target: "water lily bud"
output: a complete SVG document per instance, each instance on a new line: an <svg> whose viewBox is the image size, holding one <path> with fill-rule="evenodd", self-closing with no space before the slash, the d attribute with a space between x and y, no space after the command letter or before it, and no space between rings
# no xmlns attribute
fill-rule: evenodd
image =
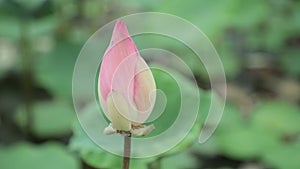
<svg viewBox="0 0 300 169"><path fill-rule="evenodd" d="M113 31L111 40L109 46L104 54L100 69L98 87L98 94L101 106L105 114L111 123L104 131L105 134L112 134L117 132L122 133L122 132L131 133L135 135L146 135L154 129L154 125L148 126L142 125L148 118L153 108L155 102L156 96L155 92L156 88L155 82L151 70L140 55L136 46L129 34L125 24L122 20L118 20Z"/></svg>

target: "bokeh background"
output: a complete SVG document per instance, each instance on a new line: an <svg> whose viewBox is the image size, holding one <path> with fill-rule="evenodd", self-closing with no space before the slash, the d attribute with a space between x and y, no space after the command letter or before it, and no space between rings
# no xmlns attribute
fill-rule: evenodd
<svg viewBox="0 0 300 169"><path fill-rule="evenodd" d="M194 72L201 95L201 106L196 124L186 139L170 151L159 156L148 159L132 160L131 168L146 169L200 168L211 169L300 169L300 0L254 0L250 1L230 0L197 0L183 1L179 0L165 1L129 0L131 1L102 0L0 0L0 169L33 169L48 168L67 169L120 168L121 158L110 154L100 149L90 141L78 124L72 103L72 75L75 62L81 48L89 37L104 24L122 16L138 12L152 11L170 13L188 20L202 30L212 42L220 56L224 66L228 83L228 96L223 118L218 128L209 141L204 144L197 143L197 138L201 128L204 118L210 104L210 85L204 68L197 63L194 56L188 56L184 45L158 39L154 36L135 38L138 48L161 46L181 56ZM168 100L166 114L177 111L180 100L177 87L172 78L159 72L154 72L158 87L166 93ZM156 125L163 129L172 124L172 119L163 116ZM190 85L187 78L186 87Z"/></svg>

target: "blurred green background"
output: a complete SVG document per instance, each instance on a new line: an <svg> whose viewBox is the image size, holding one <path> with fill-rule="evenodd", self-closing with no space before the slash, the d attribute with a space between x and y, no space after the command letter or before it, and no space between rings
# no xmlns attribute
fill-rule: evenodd
<svg viewBox="0 0 300 169"><path fill-rule="evenodd" d="M222 120L214 135L204 144L197 143L197 138L206 113L210 105L210 85L204 68L196 64L195 57L185 57L185 61L192 69L197 81L201 95L201 105L197 122L186 139L170 151L154 158L138 160L132 160L131 168L146 169L200 168L211 169L300 169L300 163L300 0L254 0L250 1L232 0L194 0L186 1L132 0L126 1L104 0L0 0L0 169L48 168L67 169L120 168L121 159L100 149L90 141L78 124L72 104L72 74L75 62L81 48L92 33L105 24L119 17L138 12L152 11L170 13L188 20L202 30L212 42L220 56L225 68L228 84L227 102ZM175 82L164 73L154 72L158 87L166 93L168 100L165 114L177 112L180 99ZM185 45L171 43L161 43L166 49L185 56ZM154 46L159 41L150 35L146 42L136 38L138 48ZM160 128L166 128L173 123L168 117L162 117L163 124ZM186 88L190 87L189 80L181 76L186 82Z"/></svg>

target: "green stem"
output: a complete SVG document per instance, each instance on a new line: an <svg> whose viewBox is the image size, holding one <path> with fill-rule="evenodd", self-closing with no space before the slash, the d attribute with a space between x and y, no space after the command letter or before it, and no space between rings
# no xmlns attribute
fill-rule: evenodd
<svg viewBox="0 0 300 169"><path fill-rule="evenodd" d="M130 135L125 135L124 138L124 147L123 162L122 169L129 169L130 164L130 160L131 144L131 135L129 134Z"/></svg>
<svg viewBox="0 0 300 169"><path fill-rule="evenodd" d="M32 87L31 83L32 73L32 55L30 43L28 35L28 28L29 30L28 23L29 25L28 20L29 19L25 18L21 20L21 30L20 47L22 55L22 75L23 93L25 109L26 117L26 132L27 136L30 132L32 127L33 122L32 111Z"/></svg>

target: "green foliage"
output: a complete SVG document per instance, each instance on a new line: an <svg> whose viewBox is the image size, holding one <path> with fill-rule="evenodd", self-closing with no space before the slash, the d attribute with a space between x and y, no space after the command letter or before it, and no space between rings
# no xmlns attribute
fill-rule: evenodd
<svg viewBox="0 0 300 169"><path fill-rule="evenodd" d="M300 50L298 49L290 49L284 53L282 57L280 57L280 62L282 65L283 70L291 76L294 77L299 77L300 73L300 69L299 65L300 61Z"/></svg>
<svg viewBox="0 0 300 169"><path fill-rule="evenodd" d="M253 127L260 128L260 129L265 131L266 133L279 135L279 137L282 137L286 135L291 135L296 134L300 132L300 128L299 124L300 118L300 110L296 107L295 106L285 102L281 101L272 101L274 102L269 102L265 103L257 108L252 117L253 121L252 122Z"/></svg>
<svg viewBox="0 0 300 169"><path fill-rule="evenodd" d="M280 146L276 147L268 152L263 158L264 163L265 162L271 166L277 168L283 168L296 169L300 167L299 160L299 156L300 148L299 139L294 143L287 143Z"/></svg>
<svg viewBox="0 0 300 169"><path fill-rule="evenodd" d="M289 153L294 154L293 156L299 156L299 140L297 139L297 135L300 131L299 121L300 115L298 108L288 103L281 101L269 102L259 105L251 116L247 118L240 113L237 109L229 105L226 106L223 118L214 136L214 140L217 144L209 148L217 149L226 155L235 159L243 160L252 159L263 159L268 165L280 168L295 168L299 167L297 158L289 158ZM290 143L286 142L285 138L291 138ZM204 151L199 148L200 152L205 154L208 150Z"/></svg>
<svg viewBox="0 0 300 169"><path fill-rule="evenodd" d="M197 168L197 164L198 164L196 159L191 154L186 151L181 151L183 152L174 155L168 156L164 158L161 159L161 169L166 169L183 168Z"/></svg>
<svg viewBox="0 0 300 169"><path fill-rule="evenodd" d="M32 129L33 134L39 137L43 138L59 136L63 134L66 134L71 132L72 122L73 122L75 118L75 114L70 104L65 103L62 101L57 101L55 102L40 102L35 104L32 111L32 117L31 121ZM21 107L14 118L19 126L24 128L25 125L26 127L27 122L25 108Z"/></svg>
<svg viewBox="0 0 300 169"><path fill-rule="evenodd" d="M2 37L6 37L14 39L18 39L20 37L21 27L20 29L20 24L17 18L16 17L8 16L1 16L0 14L0 36Z"/></svg>
<svg viewBox="0 0 300 169"><path fill-rule="evenodd" d="M56 143L46 143L42 145L37 146L26 142L22 142L17 144L6 147L0 145L0 160L1 168L10 169L19 169L23 168L38 169L51 169L55 168L60 169L80 169L80 164L77 158L69 152L63 145Z"/></svg>
<svg viewBox="0 0 300 169"><path fill-rule="evenodd" d="M262 155L261 154L265 153L270 149L271 149L279 144L275 137L270 134L269 135L264 132L247 127L239 126L236 127L240 127L230 131L231 132L223 133L218 137L218 143L220 147L220 150L227 155L232 157L236 159L246 160L249 159L254 159L258 158Z"/></svg>
<svg viewBox="0 0 300 169"><path fill-rule="evenodd" d="M58 23L58 18L55 16L47 16L49 17L44 17L33 21L28 23L30 25L29 32L28 31L29 36L33 38L36 37L48 35L52 35L53 34Z"/></svg>
<svg viewBox="0 0 300 169"><path fill-rule="evenodd" d="M51 52L37 58L37 62L34 73L38 83L48 89L52 94L56 96L70 99L72 94L71 87L72 89L72 79L73 69L75 65L76 57L78 56L81 46L82 45L70 43L72 42L60 41L62 42L57 43L53 50Z"/></svg>

